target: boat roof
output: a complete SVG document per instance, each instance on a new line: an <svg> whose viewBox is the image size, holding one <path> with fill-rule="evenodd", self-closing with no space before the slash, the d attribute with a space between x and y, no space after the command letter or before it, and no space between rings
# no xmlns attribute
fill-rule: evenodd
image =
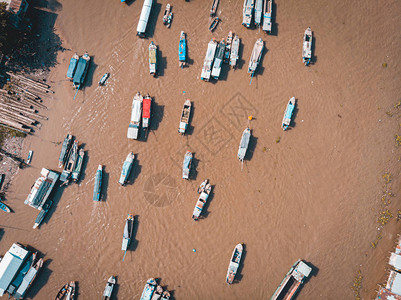
<svg viewBox="0 0 401 300"><path fill-rule="evenodd" d="M132 104L131 121L140 121L141 113L141 108L142 110L141 103L142 105L141 101L134 99L133 103Z"/></svg>
<svg viewBox="0 0 401 300"><path fill-rule="evenodd" d="M308 277L310 274L312 270L312 268L302 261L299 261L299 263L295 269L293 273L294 278L298 281L302 281L304 277Z"/></svg>
<svg viewBox="0 0 401 300"><path fill-rule="evenodd" d="M395 253L391 253L389 260L389 264L395 268L397 270L401 270L401 255Z"/></svg>
<svg viewBox="0 0 401 300"><path fill-rule="evenodd" d="M394 293L383 287L381 287L375 299L376 300L401 300L401 296Z"/></svg>
<svg viewBox="0 0 401 300"><path fill-rule="evenodd" d="M145 33L149 17L151 11L152 5L153 0L144 0L144 2L141 13L139 21L137 27L137 32L141 34Z"/></svg>
<svg viewBox="0 0 401 300"><path fill-rule="evenodd" d="M286 113L285 115L285 119L291 119L295 106L295 105L290 102L287 107Z"/></svg>
<svg viewBox="0 0 401 300"><path fill-rule="evenodd" d="M143 118L150 118L151 103L152 99L150 97L148 98L145 97L143 100Z"/></svg>
<svg viewBox="0 0 401 300"><path fill-rule="evenodd" d="M156 64L156 49L158 48L151 48L150 46L149 51L149 62L152 64Z"/></svg>
<svg viewBox="0 0 401 300"><path fill-rule="evenodd" d="M386 290L387 289L393 293L398 294L396 295L401 295L401 274L391 269L386 286Z"/></svg>
<svg viewBox="0 0 401 300"><path fill-rule="evenodd" d="M82 84L84 80L86 74L86 70L88 63L89 65L89 60L87 60L82 57L80 57L78 61L78 63L75 74L74 73L73 82L76 84Z"/></svg>

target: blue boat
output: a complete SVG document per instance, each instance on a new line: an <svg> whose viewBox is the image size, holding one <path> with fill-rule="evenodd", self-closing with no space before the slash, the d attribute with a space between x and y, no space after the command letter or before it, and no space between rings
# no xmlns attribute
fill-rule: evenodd
<svg viewBox="0 0 401 300"><path fill-rule="evenodd" d="M180 38L178 54L179 54L179 65L182 69L186 64L186 37L184 31L181 31Z"/></svg>
<svg viewBox="0 0 401 300"><path fill-rule="evenodd" d="M67 78L71 80L73 79L77 66L79 58L79 57L76 52L71 59L70 62L67 72Z"/></svg>
<svg viewBox="0 0 401 300"><path fill-rule="evenodd" d="M292 117L294 109L295 109L296 100L295 97L292 97L289 101L286 108L283 119L282 123L282 127L284 131L287 130L291 122Z"/></svg>
<svg viewBox="0 0 401 300"><path fill-rule="evenodd" d="M183 166L182 175L183 179L189 179L189 175L192 161L193 156L191 152L189 151L187 151L184 157Z"/></svg>
<svg viewBox="0 0 401 300"><path fill-rule="evenodd" d="M96 201L100 201L101 192L102 176L102 165L99 165L96 174L94 187L93 200Z"/></svg>
<svg viewBox="0 0 401 300"><path fill-rule="evenodd" d="M151 278L148 279L142 294L140 300L151 300L152 298L152 296L156 288L157 283L156 283L155 279Z"/></svg>
<svg viewBox="0 0 401 300"><path fill-rule="evenodd" d="M53 201L49 200L43 205L42 209L39 213L37 217L33 226L33 229L36 229L41 223L45 217L51 206Z"/></svg>
<svg viewBox="0 0 401 300"><path fill-rule="evenodd" d="M78 90L84 82L87 73L88 67L89 69L90 57L89 55L86 51L85 54L81 57L79 58L77 67L73 79L73 84Z"/></svg>
<svg viewBox="0 0 401 300"><path fill-rule="evenodd" d="M125 161L124 162L120 177L119 182L121 185L125 185L131 172L131 171L135 157L134 153L132 152L130 152L127 156Z"/></svg>
<svg viewBox="0 0 401 300"><path fill-rule="evenodd" d="M4 211L5 212L10 213L11 211L11 209L6 205L0 201L0 209Z"/></svg>

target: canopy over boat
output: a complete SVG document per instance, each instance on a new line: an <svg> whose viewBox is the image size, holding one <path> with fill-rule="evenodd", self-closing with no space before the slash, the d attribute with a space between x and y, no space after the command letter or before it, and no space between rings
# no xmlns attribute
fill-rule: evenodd
<svg viewBox="0 0 401 300"><path fill-rule="evenodd" d="M77 66L79 58L79 57L76 52L72 57L70 61L70 63L67 72L67 78L71 79L72 80L74 76Z"/></svg>
<svg viewBox="0 0 401 300"><path fill-rule="evenodd" d="M143 118L150 118L151 106L152 99L151 98L148 94L143 100Z"/></svg>
<svg viewBox="0 0 401 300"><path fill-rule="evenodd" d="M256 0L255 9L254 19L255 23L256 26L260 26L261 22L262 13L263 5L263 0Z"/></svg>
<svg viewBox="0 0 401 300"><path fill-rule="evenodd" d="M268 33L271 33L272 27L272 4L273 0L265 0L264 6L263 25L263 30Z"/></svg>
<svg viewBox="0 0 401 300"><path fill-rule="evenodd" d="M201 74L201 79L207 81L209 81L211 73L211 69L212 65L214 59L217 46L217 43L214 38L209 41L207 51L205 56L204 63Z"/></svg>
<svg viewBox="0 0 401 300"><path fill-rule="evenodd" d="M34 208L41 210L43 206L47 200L59 177L59 173L42 168L41 175L36 181L32 187L31 191L24 203Z"/></svg>
<svg viewBox="0 0 401 300"><path fill-rule="evenodd" d="M140 125L142 110L142 104L143 98L142 96L139 92L134 96L132 104L131 118L130 125L129 123L127 134L127 138L133 139L137 139Z"/></svg>
<svg viewBox="0 0 401 300"><path fill-rule="evenodd" d="M73 78L73 82L75 86L79 88L81 84L83 84L84 81L89 67L90 59L88 52L86 52L83 56L79 58L77 68L75 74Z"/></svg>
<svg viewBox="0 0 401 300"><path fill-rule="evenodd" d="M261 58L263 51L264 47L264 43L262 39L260 37L255 43L251 55L249 63L248 72L249 73L250 73L253 75L257 68Z"/></svg>
<svg viewBox="0 0 401 300"><path fill-rule="evenodd" d="M120 177L119 182L121 185L125 185L131 172L131 171L135 157L134 153L132 152L130 152L127 156L125 161L124 161Z"/></svg>
<svg viewBox="0 0 401 300"><path fill-rule="evenodd" d="M244 0L243 11L243 18L242 25L243 25L249 28L251 24L252 17L254 5L254 0Z"/></svg>
<svg viewBox="0 0 401 300"><path fill-rule="evenodd" d="M11 211L11 210L7 205L0 201L0 210L4 211L5 212L10 213Z"/></svg>
<svg viewBox="0 0 401 300"><path fill-rule="evenodd" d="M153 41L152 41L149 46L149 63L150 73L151 75L155 75L157 70L157 47L154 43Z"/></svg>
<svg viewBox="0 0 401 300"><path fill-rule="evenodd" d="M236 35L234 35L234 36L231 47L230 61L230 65L234 68L236 67L237 61L239 58L239 52L240 40L238 36Z"/></svg>
<svg viewBox="0 0 401 300"><path fill-rule="evenodd" d="M189 176L191 165L192 160L193 156L191 152L189 151L187 151L184 157L183 166L182 175L183 179L189 179Z"/></svg>
<svg viewBox="0 0 401 300"><path fill-rule="evenodd" d="M184 31L181 31L180 38L178 53L179 55L179 65L180 67L184 67L185 66L186 58L186 37Z"/></svg>
<svg viewBox="0 0 401 300"><path fill-rule="evenodd" d="M243 132L240 143L238 151L238 155L237 155L239 160L242 161L244 160L248 147L250 139L251 133L250 128L246 128Z"/></svg>
<svg viewBox="0 0 401 300"><path fill-rule="evenodd" d="M146 30L148 21L150 14L153 2L153 0L144 0L144 2L141 13L139 21L137 27L137 35L144 38Z"/></svg>
<svg viewBox="0 0 401 300"><path fill-rule="evenodd" d="M76 182L78 181L82 168L84 158L85 154L85 153L82 147L81 147L79 151L77 161L74 169L72 175L72 179Z"/></svg>
<svg viewBox="0 0 401 300"><path fill-rule="evenodd" d="M308 27L305 31L303 43L303 54L302 52L303 63L307 66L309 65L312 57L312 31L310 27Z"/></svg>
<svg viewBox="0 0 401 300"><path fill-rule="evenodd" d="M93 196L93 200L96 201L100 201L101 190L102 178L102 169L103 169L102 165L99 165L97 170L96 172L94 188Z"/></svg>
<svg viewBox="0 0 401 300"><path fill-rule="evenodd" d="M214 79L218 80L219 77L221 72L221 67L223 60L225 51L225 47L226 45L223 38L223 40L218 44L217 48L214 62L213 67L211 74L212 75Z"/></svg>

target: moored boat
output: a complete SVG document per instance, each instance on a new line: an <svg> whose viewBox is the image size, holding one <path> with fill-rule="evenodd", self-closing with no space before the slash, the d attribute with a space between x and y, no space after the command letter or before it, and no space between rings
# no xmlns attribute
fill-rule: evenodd
<svg viewBox="0 0 401 300"><path fill-rule="evenodd" d="M59 163L58 167L61 168L63 167L70 149L72 142L73 136L70 134L68 134L66 138L65 138L63 142L62 147L59 158Z"/></svg>
<svg viewBox="0 0 401 300"><path fill-rule="evenodd" d="M285 300L289 300L294 299L297 292L300 287L308 277L313 269L301 260L297 260L287 273L282 281L276 290L270 300L276 300L280 299Z"/></svg>
<svg viewBox="0 0 401 300"><path fill-rule="evenodd" d="M262 18L263 0L256 0L255 7L254 20L255 26L259 27L261 24Z"/></svg>
<svg viewBox="0 0 401 300"><path fill-rule="evenodd" d="M137 139L140 125L141 121L142 108L142 104L143 98L142 96L139 92L134 96L132 104L131 118L130 125L129 123L127 134L127 138L132 139Z"/></svg>
<svg viewBox="0 0 401 300"><path fill-rule="evenodd" d="M201 185L200 190L199 188L200 195L198 199L193 212L192 219L196 221L197 220L199 219L200 215L201 214L209 196L211 191L211 186L208 182L208 180L205 180ZM202 184L205 183L205 184L203 187Z"/></svg>
<svg viewBox="0 0 401 300"><path fill-rule="evenodd" d="M69 178L71 174L72 173L76 163L78 155L78 140L75 140L69 154L67 163L66 163L63 171L60 177L60 181L67 184L69 180Z"/></svg>
<svg viewBox="0 0 401 300"><path fill-rule="evenodd" d="M157 47L154 43L153 41L152 41L149 46L149 65L150 73L151 75L156 76L157 70Z"/></svg>
<svg viewBox="0 0 401 300"><path fill-rule="evenodd" d="M226 278L226 283L228 284L232 284L234 280L239 267L243 251L243 247L242 244L237 244L233 251L231 259L229 265Z"/></svg>
<svg viewBox="0 0 401 300"><path fill-rule="evenodd" d="M263 29L266 33L270 34L272 30L272 6L273 0L265 0L264 6L263 23Z"/></svg>
<svg viewBox="0 0 401 300"><path fill-rule="evenodd" d="M34 280L36 278L37 274L43 265L43 258L37 259L37 257L36 256L36 261L34 260L32 265L25 276L24 277L21 284L20 285L14 295L14 298L18 300L24 298L26 293Z"/></svg>
<svg viewBox="0 0 401 300"><path fill-rule="evenodd" d="M11 211L11 210L7 205L0 201L0 210L5 211L3 212L10 213Z"/></svg>
<svg viewBox="0 0 401 300"><path fill-rule="evenodd" d="M114 286L116 283L116 278L113 276L111 276L108 280L107 284L106 282L106 287L105 287L103 295L102 300L110 300L111 298L112 293Z"/></svg>
<svg viewBox="0 0 401 300"><path fill-rule="evenodd" d="M126 251L127 251L131 241L134 224L134 217L132 214L128 214L125 224L123 233L122 246L121 250Z"/></svg>
<svg viewBox="0 0 401 300"><path fill-rule="evenodd" d="M130 152L127 156L125 161L124 161L120 177L119 182L121 185L125 185L128 179L131 172L135 156L133 152Z"/></svg>
<svg viewBox="0 0 401 300"><path fill-rule="evenodd" d="M67 78L71 80L73 79L77 66L79 58L78 54L76 52L72 57L70 61L70 63L67 72Z"/></svg>
<svg viewBox="0 0 401 300"><path fill-rule="evenodd" d="M14 277L11 283L8 285L7 292L11 297L16 291L21 284L23 280L23 279L33 264L34 261L36 260L37 252L35 252L26 259Z"/></svg>
<svg viewBox="0 0 401 300"><path fill-rule="evenodd" d="M163 19L163 24L169 28L171 26L172 16L172 8L170 4L167 4L164 12Z"/></svg>
<svg viewBox="0 0 401 300"><path fill-rule="evenodd" d="M144 98L143 100L143 104L142 123L142 128L145 130L149 129L150 124L151 112L152 99L148 93Z"/></svg>
<svg viewBox="0 0 401 300"><path fill-rule="evenodd" d="M155 279L151 278L149 278L146 283L140 299L141 300L151 300L153 294L156 288L157 283L156 283Z"/></svg>
<svg viewBox="0 0 401 300"><path fill-rule="evenodd" d="M254 6L254 0L244 0L243 9L243 18L242 25L243 25L249 28L251 24L253 12Z"/></svg>
<svg viewBox="0 0 401 300"><path fill-rule="evenodd" d="M144 0L143 6L141 12L140 18L137 27L137 35L140 37L145 37L145 34L149 18L150 14L152 8L153 0Z"/></svg>
<svg viewBox="0 0 401 300"><path fill-rule="evenodd" d="M248 69L248 73L250 73L252 77L253 76L259 63L260 62L264 47L264 43L262 39L260 38L255 42L254 46L250 59Z"/></svg>
<svg viewBox="0 0 401 300"><path fill-rule="evenodd" d="M49 200L43 205L42 209L38 214L37 218L35 220L35 224L34 222L33 229L34 229L38 228L41 223L44 219L51 206L53 201Z"/></svg>
<svg viewBox="0 0 401 300"><path fill-rule="evenodd" d="M204 63L201 74L201 79L207 81L209 81L211 73L211 69L214 59L217 46L217 43L214 38L209 41L207 51L205 56Z"/></svg>
<svg viewBox="0 0 401 300"><path fill-rule="evenodd" d="M59 300L63 299L67 292L69 285L69 283L66 283L59 291L56 296L55 300Z"/></svg>
<svg viewBox="0 0 401 300"><path fill-rule="evenodd" d="M59 173L42 168L41 172L41 176L37 179L31 189L31 191L24 202L24 204L28 204L30 206L39 210L41 210L43 206L47 200L59 177Z"/></svg>
<svg viewBox="0 0 401 300"><path fill-rule="evenodd" d="M243 161L245 157L248 147L251 135L251 132L249 127L243 131L243 132L240 143L237 156L240 161Z"/></svg>
<svg viewBox="0 0 401 300"><path fill-rule="evenodd" d="M71 281L69 284L69 286L67 290L66 296L66 300L74 300L75 296L75 288L76 286L74 281Z"/></svg>
<svg viewBox="0 0 401 300"><path fill-rule="evenodd" d="M189 99L187 99L184 104L183 107L181 115L179 127L178 132L183 135L184 135L187 129L189 121L191 109L191 103Z"/></svg>
<svg viewBox="0 0 401 300"><path fill-rule="evenodd" d="M99 86L103 86L106 82L110 75L110 73L105 73L102 77L99 82Z"/></svg>
<svg viewBox="0 0 401 300"><path fill-rule="evenodd" d="M227 38L225 49L223 62L225 63L229 63L230 62L230 58L231 46L233 38L233 32L231 31L229 31Z"/></svg>
<svg viewBox="0 0 401 300"><path fill-rule="evenodd" d="M213 17L216 13L219 2L219 0L213 0L210 12L210 16Z"/></svg>
<svg viewBox="0 0 401 300"><path fill-rule="evenodd" d="M211 74L214 79L217 80L218 80L221 72L221 68L223 61L225 50L226 45L224 39L222 39L222 41L218 44L215 57L213 66Z"/></svg>
<svg viewBox="0 0 401 300"><path fill-rule="evenodd" d="M102 177L103 166L101 165L99 165L97 171L96 171L94 187L93 196L93 200L96 201L100 201L101 197L101 193Z"/></svg>
<svg viewBox="0 0 401 300"><path fill-rule="evenodd" d="M238 36L236 35L234 35L234 36L231 47L230 61L230 65L234 68L236 68L237 61L239 58L239 52L240 40Z"/></svg>
<svg viewBox="0 0 401 300"><path fill-rule="evenodd" d="M310 27L308 27L305 31L303 41L303 46L302 57L304 65L307 66L310 64L312 57L312 31Z"/></svg>
<svg viewBox="0 0 401 300"><path fill-rule="evenodd" d="M220 20L221 19L217 17L213 17L213 18L209 27L209 31L213 32L217 26Z"/></svg>
<svg viewBox="0 0 401 300"><path fill-rule="evenodd" d="M191 152L189 151L187 151L184 157L183 163L182 176L183 179L189 179L190 170L193 156Z"/></svg>
<svg viewBox="0 0 401 300"><path fill-rule="evenodd" d="M28 164L32 163L31 162L32 156L33 156L33 152L31 149L28 154L28 156L26 162Z"/></svg>
<svg viewBox="0 0 401 300"><path fill-rule="evenodd" d="M73 78L73 84L75 88L79 89L83 83L84 83L89 66L90 62L90 57L88 53L89 52L85 52L83 56L79 58L77 68Z"/></svg>
<svg viewBox="0 0 401 300"><path fill-rule="evenodd" d="M181 31L180 36L179 47L178 51L179 57L179 65L182 69L186 64L186 36L184 32L185 31Z"/></svg>
<svg viewBox="0 0 401 300"><path fill-rule="evenodd" d="M290 125L293 113L295 108L296 102L295 96L294 98L293 96L289 101L285 110L283 119L282 124L282 128L284 131L287 130Z"/></svg>
<svg viewBox="0 0 401 300"><path fill-rule="evenodd" d="M152 297L151 300L157 300L161 299L163 291L163 288L159 285L157 285Z"/></svg>
<svg viewBox="0 0 401 300"><path fill-rule="evenodd" d="M170 294L167 290L163 292L161 300L169 300L170 298Z"/></svg>
<svg viewBox="0 0 401 300"><path fill-rule="evenodd" d="M82 147L79 149L77 161L76 162L75 167L72 173L72 178L74 182L78 182L82 169L82 167L84 159L85 153Z"/></svg>

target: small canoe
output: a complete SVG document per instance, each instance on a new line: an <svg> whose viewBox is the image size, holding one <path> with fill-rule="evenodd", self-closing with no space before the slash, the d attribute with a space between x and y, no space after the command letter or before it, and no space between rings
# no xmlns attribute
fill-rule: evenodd
<svg viewBox="0 0 401 300"><path fill-rule="evenodd" d="M128 127L127 136L127 138L132 139L136 139L138 138L138 134L141 121L142 107L143 98L141 94L138 92L134 97L132 102L131 119L130 123Z"/></svg>
<svg viewBox="0 0 401 300"><path fill-rule="evenodd" d="M169 300L170 298L170 293L168 291L164 291L162 295L162 296L161 300Z"/></svg>
<svg viewBox="0 0 401 300"><path fill-rule="evenodd" d="M288 129L290 125L293 113L295 108L296 102L296 101L295 97L292 97L289 101L285 110L283 119L282 124L282 128L284 131Z"/></svg>
<svg viewBox="0 0 401 300"><path fill-rule="evenodd" d="M71 80L73 79L77 66L79 58L78 54L76 52L72 57L70 61L70 63L67 72L67 78Z"/></svg>
<svg viewBox="0 0 401 300"><path fill-rule="evenodd" d="M196 221L197 220L199 219L200 215L201 214L209 196L211 191L211 186L208 182L205 186L200 189L200 195L198 199L193 212L192 219Z"/></svg>
<svg viewBox="0 0 401 300"><path fill-rule="evenodd" d="M118 182L122 185L124 185L126 184L132 169L133 164L135 157L134 153L132 152L130 152L127 156L125 161L124 161L121 173L120 178Z"/></svg>
<svg viewBox="0 0 401 300"><path fill-rule="evenodd" d="M102 169L103 169L102 165L99 165L97 171L96 170L94 189L93 196L93 200L96 201L100 201L101 195L102 176Z"/></svg>
<svg viewBox="0 0 401 300"><path fill-rule="evenodd" d="M151 299L152 300L160 300L162 296L163 290L163 288L159 285L158 284L155 290Z"/></svg>
<svg viewBox="0 0 401 300"><path fill-rule="evenodd" d="M146 283L140 299L141 300L151 300L153 294L156 288L157 283L156 283L155 279L151 278L149 278Z"/></svg>
<svg viewBox="0 0 401 300"><path fill-rule="evenodd" d="M10 213L11 211L11 210L7 205L0 201L0 210L4 211L5 212Z"/></svg>
<svg viewBox="0 0 401 300"><path fill-rule="evenodd" d="M68 289L69 285L69 283L66 283L59 291L56 296L55 300L59 300L63 299Z"/></svg>
<svg viewBox="0 0 401 300"><path fill-rule="evenodd" d="M110 300L111 298L112 293L115 283L116 285L116 280L114 276L111 276L108 280L108 281L105 288L103 295L102 300Z"/></svg>
<svg viewBox="0 0 401 300"><path fill-rule="evenodd" d="M209 31L213 32L217 26L220 20L220 18L216 17L214 17L211 22L210 26L209 27Z"/></svg>
<svg viewBox="0 0 401 300"><path fill-rule="evenodd" d="M181 115L179 127L178 132L183 135L184 135L187 129L189 121L191 109L191 103L189 99L187 99L184 104L183 107Z"/></svg>
<svg viewBox="0 0 401 300"><path fill-rule="evenodd" d="M163 19L163 24L167 26L168 25L168 21L169 15L171 11L171 5L169 4L167 4L164 12Z"/></svg>
<svg viewBox="0 0 401 300"><path fill-rule="evenodd" d="M28 154L28 156L26 162L28 164L30 164L32 159L33 153L33 152L31 149Z"/></svg>
<svg viewBox="0 0 401 300"><path fill-rule="evenodd" d="M226 43L224 57L223 62L225 63L229 63L230 61L230 56L232 43L233 37L233 32L231 31L229 31L229 34L228 34Z"/></svg>
<svg viewBox="0 0 401 300"><path fill-rule="evenodd" d="M66 300L74 300L75 296L75 288L76 286L74 281L71 281L69 284L69 285L66 295Z"/></svg>
<svg viewBox="0 0 401 300"><path fill-rule="evenodd" d="M186 64L186 36L184 32L185 31L181 31L180 36L179 47L178 51L179 59L179 65L182 69Z"/></svg>
<svg viewBox="0 0 401 300"><path fill-rule="evenodd" d="M46 215L50 209L51 205L52 205L52 201L50 200L43 205L42 209L39 213L37 217L33 226L33 229L35 229L39 227L41 223L44 219Z"/></svg>
<svg viewBox="0 0 401 300"><path fill-rule="evenodd" d="M219 0L213 0L212 5L210 12L210 16L213 17L216 13L219 2Z"/></svg>
<svg viewBox="0 0 401 300"><path fill-rule="evenodd" d="M232 256L229 265L226 278L226 283L230 285L231 284L233 283L235 277L239 267L243 251L243 247L242 244L237 244L232 254Z"/></svg>
<svg viewBox="0 0 401 300"><path fill-rule="evenodd" d="M68 155L72 142L73 136L70 134L68 134L66 138L64 140L62 146L61 152L59 158L59 163L58 167L61 168L63 167L65 162L67 158L67 153Z"/></svg>
<svg viewBox="0 0 401 300"><path fill-rule="evenodd" d="M157 70L157 47L154 43L153 41L152 41L149 46L149 62L150 74L154 76L156 76Z"/></svg>
<svg viewBox="0 0 401 300"><path fill-rule="evenodd" d="M145 131L146 130L149 128L151 115L151 111L152 99L148 93L144 98L143 100L143 104L142 123L142 127Z"/></svg>
<svg viewBox="0 0 401 300"><path fill-rule="evenodd" d="M302 57L304 65L307 66L310 64L312 57L312 39L313 41L312 35L312 31L310 27L308 27L305 31L303 41L303 46Z"/></svg>
<svg viewBox="0 0 401 300"><path fill-rule="evenodd" d="M126 251L127 251L131 241L134 224L134 217L132 214L128 214L128 216L125 223L123 234L122 246L121 250Z"/></svg>
<svg viewBox="0 0 401 300"><path fill-rule="evenodd" d="M82 167L84 159L85 153L83 149L84 148L80 148L79 153L78 151L78 156L76 164L72 174L72 178L74 182L78 182L82 169Z"/></svg>
<svg viewBox="0 0 401 300"><path fill-rule="evenodd" d="M99 82L99 86L101 86L105 85L106 82L110 75L110 73L105 73L102 77Z"/></svg>
<svg viewBox="0 0 401 300"><path fill-rule="evenodd" d="M248 73L250 73L252 77L253 76L259 63L260 62L264 47L264 43L262 39L260 38L255 42L254 46L250 59L248 69Z"/></svg>
<svg viewBox="0 0 401 300"><path fill-rule="evenodd" d="M189 178L190 170L193 156L191 152L189 151L187 151L184 157L183 163L182 174L182 178L188 180Z"/></svg>
<svg viewBox="0 0 401 300"><path fill-rule="evenodd" d="M246 128L243 132L240 143L238 151L238 156L237 154L238 159L242 162L244 160L248 147L251 135L251 133L250 128Z"/></svg>
<svg viewBox="0 0 401 300"><path fill-rule="evenodd" d="M230 65L234 68L236 68L237 62L237 61L239 58L239 52L240 40L238 36L236 35L235 35L232 42L231 48L230 61Z"/></svg>

